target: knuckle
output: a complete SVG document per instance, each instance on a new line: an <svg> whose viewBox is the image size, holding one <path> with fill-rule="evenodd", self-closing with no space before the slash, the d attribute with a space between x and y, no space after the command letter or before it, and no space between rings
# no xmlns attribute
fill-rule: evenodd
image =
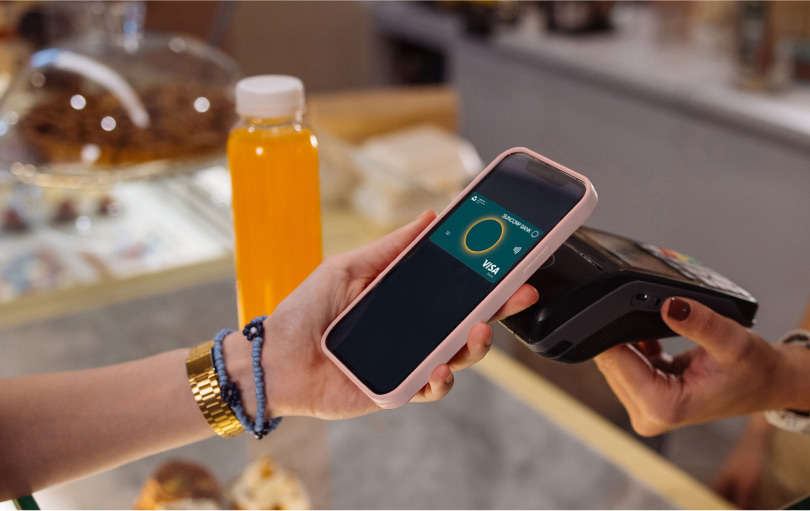
<svg viewBox="0 0 810 511"><path fill-rule="evenodd" d="M435 390L434 390L432 385L428 384L423 391L422 395L424 403L425 402L430 402L435 401Z"/></svg>

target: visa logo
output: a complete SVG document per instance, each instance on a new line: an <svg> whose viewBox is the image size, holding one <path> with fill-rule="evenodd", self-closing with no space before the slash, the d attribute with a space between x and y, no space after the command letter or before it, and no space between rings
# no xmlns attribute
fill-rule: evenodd
<svg viewBox="0 0 810 511"><path fill-rule="evenodd" d="M499 271L499 267L497 266L492 262L485 259L483 266L486 269L495 276Z"/></svg>

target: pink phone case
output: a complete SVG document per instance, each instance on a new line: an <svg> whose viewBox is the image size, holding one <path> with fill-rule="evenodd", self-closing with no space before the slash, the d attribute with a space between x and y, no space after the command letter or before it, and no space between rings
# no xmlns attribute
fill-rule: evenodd
<svg viewBox="0 0 810 511"><path fill-rule="evenodd" d="M487 322L512 295L587 219L593 211L597 202L596 192L587 178L526 148L512 148L499 155L427 228L338 316L326 330L321 341L322 349L326 355L339 369L380 407L390 409L399 407L406 403L427 384L434 369L441 364L446 363L464 346L472 326L481 321ZM446 215L505 157L515 153L525 153L583 182L586 190L582 199L538 244L496 287L428 356L396 389L385 394L377 394L361 382L326 346L326 339L333 327L411 250L438 223L443 221Z"/></svg>

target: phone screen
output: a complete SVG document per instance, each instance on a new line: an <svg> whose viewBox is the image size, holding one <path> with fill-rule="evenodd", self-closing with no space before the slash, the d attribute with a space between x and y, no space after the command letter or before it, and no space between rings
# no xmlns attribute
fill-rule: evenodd
<svg viewBox="0 0 810 511"><path fill-rule="evenodd" d="M586 189L582 182L524 153L515 153L506 157L439 223L332 329L326 341L327 348L366 385L377 394L385 394L395 389L453 330L584 196Z"/></svg>

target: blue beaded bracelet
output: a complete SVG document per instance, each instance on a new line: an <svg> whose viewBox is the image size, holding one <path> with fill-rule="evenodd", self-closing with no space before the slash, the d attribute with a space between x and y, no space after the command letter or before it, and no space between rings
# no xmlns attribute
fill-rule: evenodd
<svg viewBox="0 0 810 511"><path fill-rule="evenodd" d="M243 330L244 335L253 342L252 357L254 376L254 382L256 386L257 408L256 418L253 422L245 414L240 391L235 383L228 380L222 349L224 338L235 330L223 329L214 337L214 346L212 350L212 357L220 386L222 397L231 408L244 429L252 434L259 440L277 428L282 419L278 417L265 420L266 406L264 375L261 365L261 353L264 341L263 337L264 333L263 321L267 316L261 316L252 320Z"/></svg>
<svg viewBox="0 0 810 511"><path fill-rule="evenodd" d="M264 315L253 319L244 327L242 332L245 336L248 341L252 342L256 338L264 338L264 327L263 322L268 316Z"/></svg>

